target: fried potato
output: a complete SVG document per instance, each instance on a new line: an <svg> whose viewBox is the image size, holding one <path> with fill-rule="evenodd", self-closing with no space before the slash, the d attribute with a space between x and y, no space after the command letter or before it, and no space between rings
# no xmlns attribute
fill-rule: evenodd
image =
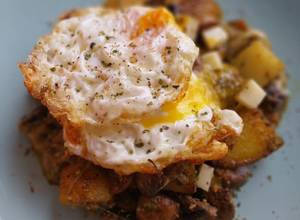
<svg viewBox="0 0 300 220"><path fill-rule="evenodd" d="M216 162L222 167L229 168L235 168L243 165L250 164L259 160L267 156L282 146L283 141L278 135L275 130L271 125L269 121L265 118L262 112L258 110L248 109L243 109L239 111L239 113L243 120L244 124L244 128L240 136L237 137L230 140L228 144L230 149L227 155L224 159Z"/></svg>
<svg viewBox="0 0 300 220"><path fill-rule="evenodd" d="M110 191L110 183L104 171L100 168L95 166L90 163L83 160L76 160L76 161L67 166L62 170L60 178L60 200L62 204L74 206L79 206L84 207L90 209L95 209L101 206L109 206L109 205L113 198L113 195Z"/></svg>
<svg viewBox="0 0 300 220"><path fill-rule="evenodd" d="M271 82L271 81L280 76L284 69L284 65L280 59L273 53L271 49L266 46L262 41L258 40L252 42L248 47L243 50L233 59L232 63L237 67L238 67L242 75L246 78L251 78L258 82L261 86L265 86Z"/></svg>

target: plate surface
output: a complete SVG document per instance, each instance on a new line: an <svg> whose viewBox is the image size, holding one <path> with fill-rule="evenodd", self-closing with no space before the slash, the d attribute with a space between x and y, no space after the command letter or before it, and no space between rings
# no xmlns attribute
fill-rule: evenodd
<svg viewBox="0 0 300 220"><path fill-rule="evenodd" d="M0 95L1 99L0 110L0 220L10 220L21 219L26 220L97 219L89 214L59 205L57 187L49 186L42 175L39 165L34 155L28 151L29 146L18 130L18 123L22 116L33 108L34 103L28 95L22 84L22 78L16 65L25 59L38 37L48 32L50 28L50 24L59 13L70 8L97 4L101 1L91 0L66 0L62 1L56 0L2 0L0 10L0 25L1 29L0 40L0 62L1 66ZM272 40L274 49L287 65L290 78L290 100L289 107L279 130L285 140L285 147L267 159L256 165L254 176L240 192L237 199L240 204L237 215L237 219L262 220L280 219L285 220L296 220L300 219L300 123L300 29L298 13L300 9L300 1L296 0L228 0L220 2L227 18L244 18L254 26L265 30Z"/></svg>

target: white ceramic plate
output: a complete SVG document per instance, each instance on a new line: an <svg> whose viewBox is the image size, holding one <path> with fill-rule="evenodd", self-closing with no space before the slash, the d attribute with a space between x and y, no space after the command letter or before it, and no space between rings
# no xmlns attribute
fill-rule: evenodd
<svg viewBox="0 0 300 220"><path fill-rule="evenodd" d="M101 1L93 0L66 0L62 1L56 0L1 0L0 13L0 64L1 69L0 88L0 205L0 220L25 220L98 219L93 216L88 216L82 211L60 206L58 199L57 187L49 186L42 174L38 162L33 154L24 155L29 146L18 130L18 123L21 117L32 109L34 104L22 84L22 78L16 64L23 61L38 37L48 32L50 28L49 24L61 12L70 8L91 5L95 5ZM225 0L220 2L224 8L226 17L231 18L243 17L253 25L266 31L272 40L275 50L284 60L287 65L290 78L290 86L291 97L289 107L279 131L284 137L286 143L284 148L266 160L259 163L252 178L238 195L238 200L241 204L237 214L238 219L259 220L279 219L284 220L300 220L300 104L300 29L298 13L300 9L300 1L294 0ZM268 181L268 176L272 176L272 181ZM35 192L30 192L33 186Z"/></svg>

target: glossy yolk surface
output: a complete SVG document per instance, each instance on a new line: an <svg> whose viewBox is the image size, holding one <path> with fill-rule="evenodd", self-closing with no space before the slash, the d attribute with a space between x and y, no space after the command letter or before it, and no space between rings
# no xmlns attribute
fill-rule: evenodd
<svg viewBox="0 0 300 220"><path fill-rule="evenodd" d="M141 120L141 122L145 128L150 128L158 124L169 123L173 123L179 120L181 120L192 114L197 114L198 111L207 105L212 106L221 106L218 98L212 87L204 80L198 77L193 74L190 81L188 89L184 97L180 100L176 102L171 102L166 104L162 106L160 113L155 115L146 117Z"/></svg>
<svg viewBox="0 0 300 220"><path fill-rule="evenodd" d="M169 11L164 8L159 8L152 10L147 13L140 18L139 19L136 25L136 29L132 34L132 38L138 37L138 36L142 34L146 31L152 29L158 29L165 26L170 23L172 23L176 24L174 17Z"/></svg>

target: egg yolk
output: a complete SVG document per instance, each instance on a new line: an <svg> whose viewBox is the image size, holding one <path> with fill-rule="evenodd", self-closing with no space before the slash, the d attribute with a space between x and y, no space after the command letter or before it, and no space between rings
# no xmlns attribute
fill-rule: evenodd
<svg viewBox="0 0 300 220"><path fill-rule="evenodd" d="M138 37L139 36L145 32L147 30L153 29L157 29L165 26L170 23L176 24L175 21L174 17L167 9L163 8L158 8L148 12L140 18L139 19L137 22L136 29L132 34L132 38Z"/></svg>
<svg viewBox="0 0 300 220"><path fill-rule="evenodd" d="M167 103L163 105L159 114L148 116L142 119L141 122L145 128L150 128L156 125L156 124L171 123L181 120L192 114L197 114L199 110L206 106L220 106L220 102L217 95L214 91L211 85L203 79L198 77L193 74L189 83L189 85L185 95L180 101Z"/></svg>

